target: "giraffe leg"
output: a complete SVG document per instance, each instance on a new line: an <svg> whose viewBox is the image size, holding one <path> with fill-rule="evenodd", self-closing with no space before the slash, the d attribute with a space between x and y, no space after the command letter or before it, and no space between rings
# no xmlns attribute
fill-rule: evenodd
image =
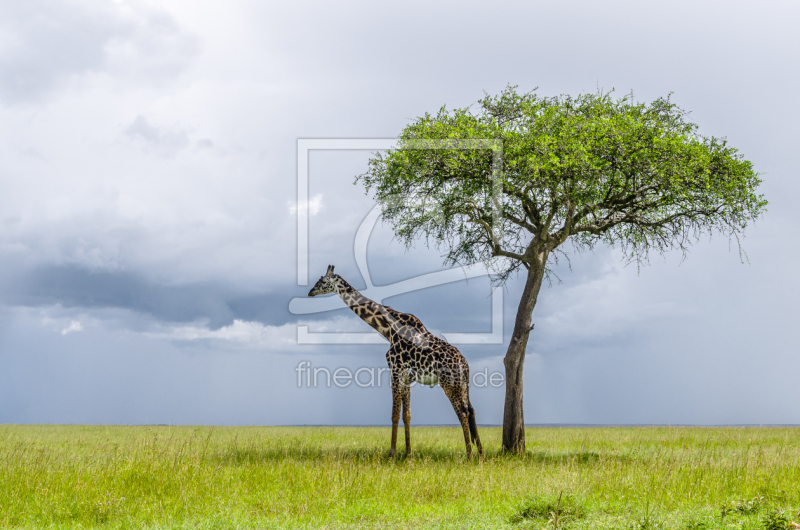
<svg viewBox="0 0 800 530"><path fill-rule="evenodd" d="M467 455L468 458L472 459L472 447L470 439L470 435L468 421L468 414L462 411L461 412L457 412L462 428L464 436Z"/></svg>
<svg viewBox="0 0 800 530"><path fill-rule="evenodd" d="M392 420L392 431L390 455L393 458L396 454L396 448L398 424L400 416L402 397L399 386L393 385L392 391L393 395Z"/></svg>
<svg viewBox="0 0 800 530"><path fill-rule="evenodd" d="M482 445L480 440L476 422L475 417L475 412L470 403L468 401L468 416L470 432L473 441L476 445L478 449L479 455L483 455Z"/></svg>
<svg viewBox="0 0 800 530"><path fill-rule="evenodd" d="M464 436L467 455L468 459L472 457L472 448L470 436L469 417L468 407L463 399L461 389L448 386L447 388L443 388L453 407L461 424Z"/></svg>
<svg viewBox="0 0 800 530"><path fill-rule="evenodd" d="M403 419L405 431L405 440L406 456L410 455L411 451L410 426L410 388L407 387L404 392L402 401L403 405Z"/></svg>

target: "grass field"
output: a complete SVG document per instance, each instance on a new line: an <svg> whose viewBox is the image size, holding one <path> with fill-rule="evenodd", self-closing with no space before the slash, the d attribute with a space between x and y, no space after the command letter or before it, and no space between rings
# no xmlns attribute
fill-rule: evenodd
<svg viewBox="0 0 800 530"><path fill-rule="evenodd" d="M800 521L800 428L539 428L527 430L528 455L513 457L499 454L500 429L480 429L488 453L484 460L465 461L460 428L412 428L413 456L388 459L389 428L10 426L0 426L0 528L351 528L616 528L620 529L793 528L791 521Z"/></svg>

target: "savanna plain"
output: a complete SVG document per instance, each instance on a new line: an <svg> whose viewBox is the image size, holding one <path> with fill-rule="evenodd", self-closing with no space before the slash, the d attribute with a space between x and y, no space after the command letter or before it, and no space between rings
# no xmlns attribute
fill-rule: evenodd
<svg viewBox="0 0 800 530"><path fill-rule="evenodd" d="M517 457L500 453L500 428L480 428L486 456L467 461L459 427L412 427L413 455L388 458L389 427L246 427L38 426L0 425L0 528L402 528L699 529L703 528L792 529L800 519L800 428L528 428L526 454Z"/></svg>

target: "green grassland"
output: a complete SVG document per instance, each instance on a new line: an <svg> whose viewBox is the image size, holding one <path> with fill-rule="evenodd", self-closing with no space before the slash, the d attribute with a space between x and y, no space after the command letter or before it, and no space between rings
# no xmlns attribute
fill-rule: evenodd
<svg viewBox="0 0 800 530"><path fill-rule="evenodd" d="M523 457L500 454L500 429L481 428L481 436L488 451L484 459L465 460L460 428L412 427L413 456L388 458L389 428L287 427L141 427L0 425L0 528L519 528L609 529L794 528L791 521L800 521L800 428L536 428L527 430L528 452Z"/></svg>

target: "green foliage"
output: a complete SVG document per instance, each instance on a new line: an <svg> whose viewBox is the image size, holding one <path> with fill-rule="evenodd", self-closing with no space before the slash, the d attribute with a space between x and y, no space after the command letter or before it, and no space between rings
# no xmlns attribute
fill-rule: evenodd
<svg viewBox="0 0 800 530"><path fill-rule="evenodd" d="M649 513L645 513L644 515L638 518L629 524L629 530L656 530L664 527L659 520Z"/></svg>
<svg viewBox="0 0 800 530"><path fill-rule="evenodd" d="M706 530L710 528L708 521L704 520L689 520L683 527L684 530Z"/></svg>
<svg viewBox="0 0 800 530"><path fill-rule="evenodd" d="M512 516L512 521L519 522L526 520L535 520L547 522L554 530L573 520L585 518L587 515L586 510L570 495L564 496L562 491L557 496L547 496L530 499L524 503L520 509Z"/></svg>
<svg viewBox="0 0 800 530"><path fill-rule="evenodd" d="M789 517L783 512L777 510L773 510L765 514L763 521L763 528L766 530L790 530L797 527L793 525Z"/></svg>
<svg viewBox="0 0 800 530"><path fill-rule="evenodd" d="M643 528L695 529L704 528L780 528L800 507L800 429L664 428L527 429L528 452L520 457L500 453L500 429L481 428L481 437L488 449L486 460L465 460L460 427L412 429L415 451L411 458L388 458L389 428L169 427L0 426L0 528L219 529L250 528L493 528L589 530ZM718 506L732 508L722 518Z"/></svg>
<svg viewBox="0 0 800 530"><path fill-rule="evenodd" d="M755 191L761 181L750 163L723 139L702 136L685 112L665 97L649 103L636 102L631 95L617 100L605 92L575 96L541 97L533 93L519 94L510 86L499 95L480 99L477 113L467 108L422 115L402 130L397 148L372 159L367 172L358 177L383 205L383 213L399 237L409 245L422 235L445 249L446 262L464 264L501 257L511 258L499 270L501 279L520 266L533 266L569 239L578 248L592 247L598 242L621 245L631 260L644 260L651 250L683 249L700 235L717 232L736 237L765 210L767 202ZM470 139L486 139L485 147L477 149Z"/></svg>
<svg viewBox="0 0 800 530"><path fill-rule="evenodd" d="M749 515L759 512L766 504L766 499L762 496L757 496L750 499L743 499L732 502L722 507L721 512L721 516L724 517L729 514L733 513Z"/></svg>

